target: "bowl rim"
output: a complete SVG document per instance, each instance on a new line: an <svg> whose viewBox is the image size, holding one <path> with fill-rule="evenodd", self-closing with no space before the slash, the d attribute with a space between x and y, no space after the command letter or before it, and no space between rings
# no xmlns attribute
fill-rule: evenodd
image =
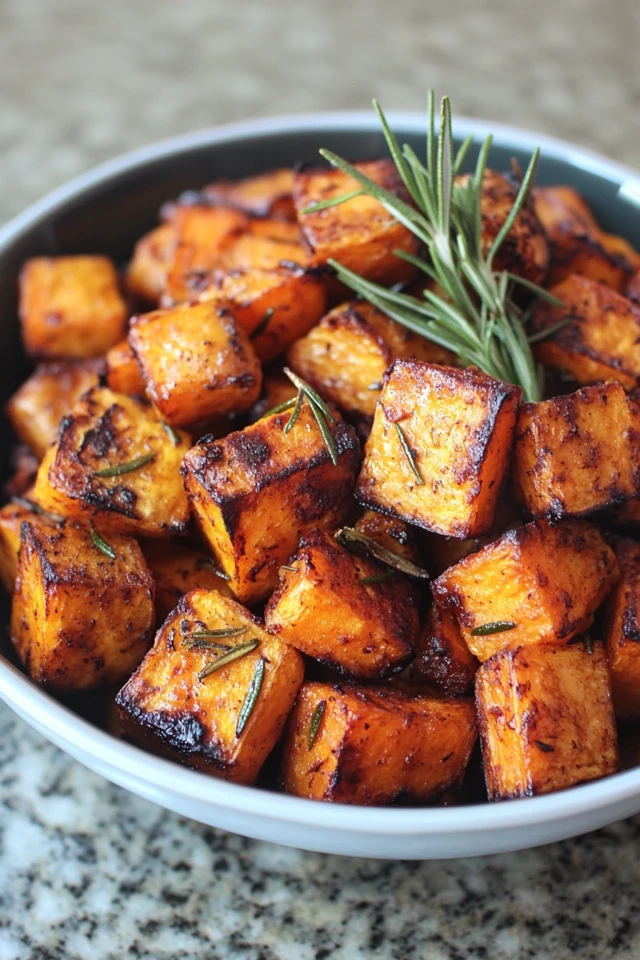
<svg viewBox="0 0 640 960"><path fill-rule="evenodd" d="M105 770L115 770L158 791L180 795L189 800L285 824L359 834L376 834L399 837L420 834L478 834L492 830L532 826L551 820L580 816L600 807L613 806L640 795L640 767L548 795L526 798L517 802L418 808L366 807L309 800L224 781L147 752L96 727L38 687L6 659L0 655L0 698L53 742L72 744L76 752L95 758ZM171 137L128 152L100 164L57 187L0 228L0 254L37 223L92 188L151 163L194 149L263 136L326 131L379 132L379 124L374 112L358 110L286 115L224 124ZM502 124L460 117L454 123L454 135L465 137L471 134L476 142L492 132L494 145L532 152L537 145L545 155L619 185L619 196L640 206L640 174L630 167L559 139ZM425 115L412 111L389 111L387 117L392 128L405 134L424 132Z"/></svg>

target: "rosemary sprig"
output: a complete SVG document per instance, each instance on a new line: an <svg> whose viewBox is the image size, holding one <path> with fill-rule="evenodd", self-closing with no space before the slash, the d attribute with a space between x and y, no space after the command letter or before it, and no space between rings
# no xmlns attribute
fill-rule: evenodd
<svg viewBox="0 0 640 960"><path fill-rule="evenodd" d="M15 495L10 498L12 502L21 507L56 524L61 524L65 522L65 517L47 511L35 502L27 498Z"/></svg>
<svg viewBox="0 0 640 960"><path fill-rule="evenodd" d="M334 466L338 466L338 453L336 443L330 425L335 423L335 419L326 403L312 387L285 366L284 372L298 390L297 396L294 402L294 409L292 414L284 428L284 433L289 433L299 416L303 400L307 400L313 415L318 425L331 460Z"/></svg>
<svg viewBox="0 0 640 960"><path fill-rule="evenodd" d="M487 623L474 628L470 632L472 636L487 636L510 631L516 628L517 624L512 621L497 621Z"/></svg>
<svg viewBox="0 0 640 960"><path fill-rule="evenodd" d="M419 485L424 485L425 482L421 474L414 456L413 452L410 447L403 429L398 422L394 422L394 426L396 430L402 449L407 459Z"/></svg>
<svg viewBox="0 0 640 960"><path fill-rule="evenodd" d="M185 635L185 640L193 641L202 640L211 640L235 637L247 632L247 626L239 626L237 627L230 627L213 630L206 629L193 632Z"/></svg>
<svg viewBox="0 0 640 960"><path fill-rule="evenodd" d="M202 681L221 668L255 650L259 645L260 641L257 639L252 639L236 646L226 653L206 664L202 671L198 675L198 679Z"/></svg>
<svg viewBox="0 0 640 960"><path fill-rule="evenodd" d="M93 546L105 555L112 560L116 558L116 554L114 550L101 535L97 532L92 525L90 529L90 534Z"/></svg>
<svg viewBox="0 0 640 960"><path fill-rule="evenodd" d="M165 430L174 446L179 446L181 441L180 437L176 430L166 421L162 421L162 426L164 430Z"/></svg>
<svg viewBox="0 0 640 960"><path fill-rule="evenodd" d="M106 478L120 476L140 469L154 460L156 455L155 453L149 453L138 457L130 461L104 468L93 473L95 477Z"/></svg>
<svg viewBox="0 0 640 960"><path fill-rule="evenodd" d="M359 582L366 585L383 583L389 580L395 575L395 571L390 568L382 573L366 577L359 578Z"/></svg>
<svg viewBox="0 0 640 960"><path fill-rule="evenodd" d="M265 332L274 313L274 308L270 307L265 312L265 313L254 329L249 335L249 340L253 341Z"/></svg>
<svg viewBox="0 0 640 960"><path fill-rule="evenodd" d="M429 579L428 572L404 557L388 549L356 528L344 527L336 532L335 539L344 547L354 553L367 555L396 570L416 578Z"/></svg>
<svg viewBox="0 0 640 960"><path fill-rule="evenodd" d="M297 396L296 396L273 407L263 414L262 417L263 418L282 413L295 406L297 401Z"/></svg>
<svg viewBox="0 0 640 960"><path fill-rule="evenodd" d="M494 269L494 261L528 196L538 164L539 150L534 152L509 215L488 251L483 251L481 205L483 180L492 139L489 135L481 146L474 172L463 183L454 181L473 139L468 137L454 157L450 103L447 97L442 98L439 131L435 133L435 98L429 91L426 159L424 164L407 144L401 148L376 100L374 104L389 150L411 200L411 204L389 192L332 151L320 150L323 157L358 183L359 189L306 208L302 213L313 213L344 202L360 192L375 198L427 248L429 260L396 249L395 253L415 266L442 290L442 295L431 289L424 290L423 300L366 280L334 260L328 260L341 281L400 324L457 354L465 364L476 366L498 379L520 385L527 400L536 402L542 398L542 373L535 361L525 329L527 317L512 297L516 286L522 286L544 298L559 302L542 288L507 271Z"/></svg>
<svg viewBox="0 0 640 960"><path fill-rule="evenodd" d="M309 752L311 750L318 736L322 723L326 707L326 700L321 700L317 705L314 710L311 718L307 742L307 748Z"/></svg>
<svg viewBox="0 0 640 960"><path fill-rule="evenodd" d="M251 681L239 713L236 729L236 739L240 736L244 729L252 713L258 699L262 685L265 669L265 660L261 657L256 666L254 674Z"/></svg>

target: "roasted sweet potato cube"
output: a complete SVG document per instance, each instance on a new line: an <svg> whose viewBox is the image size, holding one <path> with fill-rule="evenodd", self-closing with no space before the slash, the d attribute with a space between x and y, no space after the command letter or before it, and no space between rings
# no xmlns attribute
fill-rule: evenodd
<svg viewBox="0 0 640 960"><path fill-rule="evenodd" d="M640 268L640 259L629 243L620 237L605 233L599 226L581 195L573 188L567 186L537 187L533 192L536 212L546 231L549 241L551 256L551 265L548 281L553 284L561 282L572 274L578 274L622 292L632 271Z"/></svg>
<svg viewBox="0 0 640 960"><path fill-rule="evenodd" d="M11 397L6 406L6 413L18 437L41 459L50 445L57 439L61 419L85 391L98 384L99 375L103 368L103 361L94 359L82 361L63 361L39 364L34 372Z"/></svg>
<svg viewBox="0 0 640 960"><path fill-rule="evenodd" d="M365 535L381 544L385 548L419 565L421 561L420 552L417 545L413 529L402 521L371 510L365 510L355 523L355 528Z"/></svg>
<svg viewBox="0 0 640 960"><path fill-rule="evenodd" d="M157 634L154 646L133 676L116 696L124 734L155 752L219 777L241 783L252 783L281 734L303 679L304 667L301 655L277 638L269 635L246 609L215 591L195 589L185 596ZM234 648L239 651L244 646L246 652L208 672ZM197 636L208 631L230 631L229 635L215 640Z"/></svg>
<svg viewBox="0 0 640 960"><path fill-rule="evenodd" d="M267 217L288 221L295 221L295 209L292 196L293 186L293 170L289 168L279 168L257 176L235 181L220 179L205 187L202 192L207 201L216 205L231 207L255 217Z"/></svg>
<svg viewBox="0 0 640 960"><path fill-rule="evenodd" d="M256 270L276 270L283 266L307 267L310 263L310 255L302 243L298 224L274 220L250 220L242 231L231 235L222 247L218 268L224 272Z"/></svg>
<svg viewBox="0 0 640 960"><path fill-rule="evenodd" d="M289 349L288 362L292 369L347 415L373 418L383 382L384 373L393 361L402 356L435 363L450 364L454 358L451 353L406 329L366 302L348 302L332 310L304 337L296 341Z"/></svg>
<svg viewBox="0 0 640 960"><path fill-rule="evenodd" d="M141 544L146 561L153 575L155 583L156 609L159 621L163 620L173 611L181 597L193 589L216 590L224 596L231 596L225 577L217 567L215 562L205 550L192 548L175 540L157 540L146 540Z"/></svg>
<svg viewBox="0 0 640 960"><path fill-rule="evenodd" d="M283 746L283 785L286 792L312 799L364 805L387 804L400 797L413 802L435 801L446 790L460 785L477 736L473 701L443 698L421 693L411 696L384 686L364 687L307 682L303 685L288 725Z"/></svg>
<svg viewBox="0 0 640 960"><path fill-rule="evenodd" d="M517 217L514 224L493 261L494 269L506 270L540 285L545 279L549 264L549 248L546 234L532 202L526 202ZM482 249L487 254L510 213L517 196L520 185L495 170L487 169L484 174L481 199L482 231ZM456 183L461 187L466 186L470 175L466 174L456 178Z"/></svg>
<svg viewBox="0 0 640 960"><path fill-rule="evenodd" d="M476 702L486 781L490 799L495 800L549 793L614 773L618 764L617 739L605 650L598 642L589 653L582 643L565 646L531 645L501 651L481 666L476 676Z"/></svg>
<svg viewBox="0 0 640 960"><path fill-rule="evenodd" d="M125 335L127 316L126 307L119 290L118 275L110 259L100 256L35 257L26 262L20 274L20 314L23 344L29 355L48 359L85 358L102 355Z"/></svg>
<svg viewBox="0 0 640 960"><path fill-rule="evenodd" d="M129 335L129 342L138 361L146 387L146 393L164 420L173 426L180 426L249 409L259 396L262 378L261 366L245 332L227 312L218 310L211 302L180 306L147 314L141 323L133 323Z"/></svg>
<svg viewBox="0 0 640 960"><path fill-rule="evenodd" d="M519 390L472 368L466 370L439 366L412 360L397 360L388 372L365 450L365 458L355 494L362 504L436 533L462 538L474 537L490 529L508 466L516 420Z"/></svg>
<svg viewBox="0 0 640 960"><path fill-rule="evenodd" d="M416 656L411 666L412 679L433 685L451 696L462 696L467 693L472 685L478 665L477 659L472 655L462 637L456 618L452 611L440 607L436 604L432 604L418 640Z"/></svg>
<svg viewBox="0 0 640 960"><path fill-rule="evenodd" d="M358 184L350 177L336 169L307 167L294 174L294 200L304 240L312 254L312 264L324 265L331 257L361 276L388 285L411 280L415 270L393 252L398 248L415 254L417 247L415 237L403 226L376 200L369 196L359 196L337 206L311 213L302 213L305 209L317 203L331 199L358 189ZM407 200L406 191L396 168L391 160L383 159L354 165L365 175L392 193Z"/></svg>
<svg viewBox="0 0 640 960"><path fill-rule="evenodd" d="M220 264L221 251L230 238L240 235L248 226L248 218L240 212L229 208L205 206L178 206L173 207L170 223L175 231L176 245L167 274L165 289L166 295L172 302L177 303L192 299L196 296L202 284L208 281L209 273Z"/></svg>
<svg viewBox="0 0 640 960"><path fill-rule="evenodd" d="M353 429L340 420L330 426L336 445L339 463L334 467L319 427L306 401L293 428L285 435L284 428L292 415L292 410L268 417L219 441L204 439L185 455L182 469L185 485L198 523L220 567L229 578L229 586L239 600L250 605L268 596L278 582L278 570L295 551L301 535L316 527L329 528L337 526L346 515L359 461L359 445Z"/></svg>
<svg viewBox="0 0 640 960"><path fill-rule="evenodd" d="M55 531L59 528L61 519L41 511L28 496L22 497L18 496L0 509L0 579L9 593L13 593L16 577L22 524L26 521L30 522L33 527L46 533Z"/></svg>
<svg viewBox="0 0 640 960"><path fill-rule="evenodd" d="M110 556L97 547L90 527L67 524L52 531L39 523L23 522L20 551L11 618L11 636L19 657L31 678L60 693L92 689L103 685L122 682L139 663L149 646L155 621L153 581L136 540L112 534L109 539Z"/></svg>
<svg viewBox="0 0 640 960"><path fill-rule="evenodd" d="M605 642L609 663L613 699L616 715L625 720L640 720L640 543L627 537L617 541L614 546L620 567L621 580L613 592L607 609Z"/></svg>
<svg viewBox="0 0 640 960"><path fill-rule="evenodd" d="M256 353L262 362L266 362L280 355L294 341L308 332L321 318L326 308L327 296L323 280L313 273L293 264L286 264L274 269L235 270L211 276L199 292L198 299L202 301L212 301L222 308L227 308L250 336Z"/></svg>
<svg viewBox="0 0 640 960"><path fill-rule="evenodd" d="M585 387L574 393L538 403L526 404L520 409L513 460L513 479L517 495L531 515L556 517L584 515L640 494L640 410L618 382L610 382L601 385Z"/></svg>
<svg viewBox="0 0 640 960"><path fill-rule="evenodd" d="M106 356L106 379L108 387L115 392L135 396L145 396L145 385L137 359L130 345L129 340L125 339L109 350Z"/></svg>
<svg viewBox="0 0 640 960"><path fill-rule="evenodd" d="M268 629L302 652L351 676L363 679L379 679L400 671L412 656L419 629L417 601L413 585L402 575L394 574L377 562L353 554L337 543L334 537L326 532L317 530L303 537L297 551L281 571L281 579L265 610L265 621Z"/></svg>
<svg viewBox="0 0 640 960"><path fill-rule="evenodd" d="M188 448L188 436L182 433L170 434L143 399L115 393L106 387L97 387L85 394L62 421L59 440L47 453L40 466L34 490L34 499L45 509L73 518L95 518L99 526L105 530L149 536L167 536L184 532L189 518L189 505L179 472L182 458Z"/></svg>
<svg viewBox="0 0 640 960"><path fill-rule="evenodd" d="M501 649L536 643L565 643L589 627L596 610L617 581L620 572L615 555L596 528L581 520L566 520L556 524L545 518L509 531L497 540L445 571L431 586L437 603L454 611L467 646L478 659L485 661Z"/></svg>
<svg viewBox="0 0 640 960"><path fill-rule="evenodd" d="M154 229L140 239L135 246L133 254L126 273L125 282L130 291L150 303L157 304L166 289L168 273L174 256L177 243L177 231L172 223L164 223Z"/></svg>
<svg viewBox="0 0 640 960"><path fill-rule="evenodd" d="M616 379L628 390L633 390L640 381L640 307L610 288L585 277L573 275L554 287L550 291L563 302L563 307L554 306L547 302L539 301L532 316L532 332L539 333L561 323L566 325L539 342L535 348L538 359L546 365L569 375L579 384L589 384L601 380Z"/></svg>

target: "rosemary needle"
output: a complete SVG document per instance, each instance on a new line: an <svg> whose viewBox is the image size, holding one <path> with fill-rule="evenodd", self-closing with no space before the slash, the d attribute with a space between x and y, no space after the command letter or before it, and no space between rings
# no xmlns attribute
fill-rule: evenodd
<svg viewBox="0 0 640 960"><path fill-rule="evenodd" d="M112 560L116 558L116 554L114 550L100 534L92 527L90 529L90 534L93 545L102 553Z"/></svg>
<svg viewBox="0 0 640 960"><path fill-rule="evenodd" d="M244 700L239 713L236 729L236 738L240 736L244 729L252 713L258 699L262 685L265 669L265 660L261 657L258 662Z"/></svg>
<svg viewBox="0 0 640 960"><path fill-rule="evenodd" d="M417 465L414 454L410 447L403 429L398 422L394 422L394 426L398 435L401 446L419 485L425 485L425 482Z"/></svg>
<svg viewBox="0 0 640 960"><path fill-rule="evenodd" d="M497 621L495 622L490 622L480 626L473 628L470 632L472 636L487 636L510 631L516 628L517 624L512 621Z"/></svg>
<svg viewBox="0 0 640 960"><path fill-rule="evenodd" d="M316 740L321 727L326 707L326 700L321 700L315 708L311 718L307 742L307 750L311 750Z"/></svg>
<svg viewBox="0 0 640 960"><path fill-rule="evenodd" d="M94 477L105 478L120 476L140 469L151 462L155 459L155 453L150 453L136 458L130 461L105 468L95 472Z"/></svg>
<svg viewBox="0 0 640 960"><path fill-rule="evenodd" d="M255 650L259 646L260 640L254 639L237 646L233 648L222 656L215 659L208 663L198 675L198 679L202 681L219 669Z"/></svg>
<svg viewBox="0 0 640 960"><path fill-rule="evenodd" d="M416 578L429 579L428 572L411 561L385 547L377 541L364 534L356 528L344 527L336 532L335 539L344 547L354 553L367 555L396 570Z"/></svg>

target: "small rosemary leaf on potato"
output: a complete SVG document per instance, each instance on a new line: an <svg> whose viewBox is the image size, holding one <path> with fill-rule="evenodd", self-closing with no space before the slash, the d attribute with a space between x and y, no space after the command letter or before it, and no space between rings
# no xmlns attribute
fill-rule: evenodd
<svg viewBox="0 0 640 960"><path fill-rule="evenodd" d="M275 309L271 307L266 310L264 315L249 336L249 339L253 341L265 332L272 317Z"/></svg>
<svg viewBox="0 0 640 960"><path fill-rule="evenodd" d="M155 453L150 453L136 458L130 461L105 468L95 472L94 476L101 478L115 477L123 475L140 469L155 459Z"/></svg>
<svg viewBox="0 0 640 960"><path fill-rule="evenodd" d="M257 664L245 698L239 713L236 729L236 738L241 735L250 717L259 696L263 680L265 668L265 661L261 657Z"/></svg>
<svg viewBox="0 0 640 960"><path fill-rule="evenodd" d="M518 625L512 621L497 621L495 622L490 622L480 626L473 628L470 632L472 636L486 636L509 631L515 629Z"/></svg>
<svg viewBox="0 0 640 960"><path fill-rule="evenodd" d="M179 435L176 431L170 424L165 421L162 421L162 425L164 430L165 430L174 446L179 446L181 440Z"/></svg>
<svg viewBox="0 0 640 960"><path fill-rule="evenodd" d="M247 632L247 626L240 626L238 627L231 627L212 630L207 629L193 632L185 635L185 639L191 640L210 639L219 639L237 636Z"/></svg>
<svg viewBox="0 0 640 960"><path fill-rule="evenodd" d="M95 529L91 526L90 534L93 545L110 559L116 559L116 554L112 547L107 543Z"/></svg>
<svg viewBox="0 0 640 960"><path fill-rule="evenodd" d="M352 552L371 556L386 565L409 576L422 579L429 579L429 573L406 558L386 548L375 540L367 536L357 529L349 527L344 527L336 532L335 537L341 545Z"/></svg>
<svg viewBox="0 0 640 960"><path fill-rule="evenodd" d="M395 422L394 425L403 451L417 480L420 485L425 485L425 482L418 468L413 452L410 447L403 429L399 423Z"/></svg>
<svg viewBox="0 0 640 960"><path fill-rule="evenodd" d="M219 669L255 650L259 645L260 641L257 639L253 639L231 649L229 652L207 664L199 674L197 678L201 681Z"/></svg>
<svg viewBox="0 0 640 960"><path fill-rule="evenodd" d="M310 723L307 744L307 749L311 750L316 740L321 727L326 707L326 700L321 700L314 710Z"/></svg>

